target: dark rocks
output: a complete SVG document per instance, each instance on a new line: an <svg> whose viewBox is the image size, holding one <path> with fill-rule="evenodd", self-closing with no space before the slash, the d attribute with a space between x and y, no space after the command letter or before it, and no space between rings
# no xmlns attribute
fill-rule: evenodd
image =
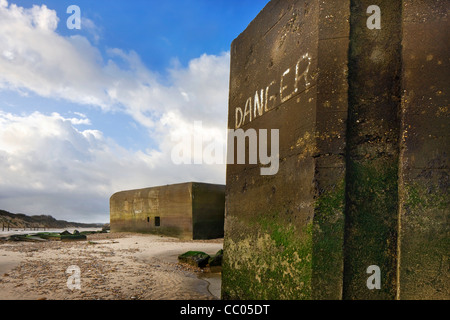
<svg viewBox="0 0 450 320"><path fill-rule="evenodd" d="M6 241L21 241L34 242L57 241L82 241L87 240L87 235L76 230L72 234L67 230L61 233L43 232L32 234L23 234L11 235L7 237L1 238L1 240Z"/></svg>
<svg viewBox="0 0 450 320"><path fill-rule="evenodd" d="M35 235L27 235L24 239L23 241L34 242L46 242L47 240Z"/></svg>
<svg viewBox="0 0 450 320"><path fill-rule="evenodd" d="M178 256L179 262L183 263L188 264L195 267L202 268L202 269L208 266L211 267L220 267L222 263L223 254L223 250L219 250L215 255L211 256L203 252L197 251L190 251Z"/></svg>
<svg viewBox="0 0 450 320"><path fill-rule="evenodd" d="M80 234L76 229L73 234L69 234L71 233L67 231L65 231L62 233L61 234L61 241L82 241L87 240L87 236L83 234Z"/></svg>
<svg viewBox="0 0 450 320"><path fill-rule="evenodd" d="M61 240L61 238L59 233L47 232L44 232L34 235L46 240L57 241Z"/></svg>
<svg viewBox="0 0 450 320"><path fill-rule="evenodd" d="M8 237L8 241L18 241L35 242L43 242L48 241L40 237L35 235L22 234L24 235L12 235Z"/></svg>
<svg viewBox="0 0 450 320"><path fill-rule="evenodd" d="M202 268L206 267L210 258L211 257L207 254L203 252L197 251L190 251L178 256L178 260L183 263L185 263L191 265L195 267Z"/></svg>
<svg viewBox="0 0 450 320"><path fill-rule="evenodd" d="M208 263L210 267L217 267L222 265L223 254L223 250L221 249L213 256L209 259Z"/></svg>

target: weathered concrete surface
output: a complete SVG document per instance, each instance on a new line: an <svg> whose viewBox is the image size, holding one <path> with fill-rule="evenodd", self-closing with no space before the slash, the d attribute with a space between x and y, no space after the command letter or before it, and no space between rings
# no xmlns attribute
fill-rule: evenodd
<svg viewBox="0 0 450 320"><path fill-rule="evenodd" d="M193 239L209 239L222 238L224 235L224 223L225 201L225 186L221 185L204 184L196 183L192 185L192 209L193 215L192 219L193 231Z"/></svg>
<svg viewBox="0 0 450 320"><path fill-rule="evenodd" d="M381 29L369 29L366 25L367 17L366 10L374 2L369 0L351 2L349 66L349 118L347 124L347 200L345 240L344 299L394 299L396 294L397 242L398 220L398 177L401 81L402 66L401 61L401 22L402 18L401 1L382 0L377 2L382 14L382 22ZM368 277L366 270L371 265L380 266L383 284L380 290L369 290L365 284Z"/></svg>
<svg viewBox="0 0 450 320"><path fill-rule="evenodd" d="M226 299L369 299L448 298L448 240L448 82L448 1L380 1L382 29L369 30L366 26L370 1L272 0L232 45L229 109L229 129L280 129L280 169L275 176L260 176L259 165L227 165L226 213L222 296ZM372 265L381 267L382 289L368 290L366 269Z"/></svg>
<svg viewBox="0 0 450 320"><path fill-rule="evenodd" d="M346 136L346 125L348 110L348 64L349 28L350 7L348 1L319 1L319 22L318 61L316 123L316 153L312 155L314 160L315 174L314 222L312 264L312 299L340 299L342 295L343 252L344 232L345 183L346 163L345 158Z"/></svg>
<svg viewBox="0 0 450 320"><path fill-rule="evenodd" d="M119 192L113 195L110 200L110 220L112 232L122 232L126 231L159 234L178 237L184 239L206 239L223 237L225 190L225 186L197 183L180 184ZM155 224L158 216L160 221L160 227Z"/></svg>
<svg viewBox="0 0 450 320"><path fill-rule="evenodd" d="M226 236L224 246L223 297L246 299L310 299L314 297L341 298L343 259L342 261L345 160L343 156L347 105L347 76L348 27L340 25L348 18L349 6L333 5L329 2L303 1L272 1L233 43L231 49L231 70L229 128L280 129L280 170L275 176L260 176L259 165L227 165ZM264 111L255 108L255 101L264 101ZM241 120L239 109L245 114L251 104L251 113ZM333 18L324 13L325 7Z"/></svg>
<svg viewBox="0 0 450 320"><path fill-rule="evenodd" d="M434 0L428 1L406 0L403 3L402 43L403 49L402 105L402 119L399 192L401 203L399 217L400 228L399 243L398 288L397 297L401 299L450 299L450 243L449 228L450 222L449 187L450 115L449 111L450 55L450 43L448 33L450 26L448 14L450 2Z"/></svg>

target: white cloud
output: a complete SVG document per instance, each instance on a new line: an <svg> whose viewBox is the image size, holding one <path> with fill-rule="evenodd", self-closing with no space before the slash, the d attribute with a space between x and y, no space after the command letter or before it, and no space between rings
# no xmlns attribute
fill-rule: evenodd
<svg viewBox="0 0 450 320"><path fill-rule="evenodd" d="M44 97L62 98L83 104L93 104L108 109L112 103L104 92L105 87L110 81L100 65L102 58L98 49L92 46L86 38L79 36L65 38L59 35L55 31L58 21L55 11L49 9L45 6L34 6L30 9L25 9L12 4L8 7L0 7L0 52L4 52L0 57L0 87L17 90L22 89L30 90Z"/></svg>
<svg viewBox="0 0 450 320"><path fill-rule="evenodd" d="M106 110L121 110L133 117L135 121L149 128L153 134L158 134L158 129L166 131L180 123L167 123L162 129L160 120L170 112L177 111L185 121L202 120L212 126L225 128L226 124L228 90L229 54L224 52L221 56L205 55L191 61L186 69L176 64L169 72L169 86L159 83L157 74L147 69L136 52L132 51L128 52L115 48L108 50L109 60L105 61L98 49L82 36L64 37L54 32L58 19L55 12L44 6L35 6L31 9L23 9L12 4L8 7L0 7L0 53L0 88L14 90L24 93L28 90L49 98L62 98L76 103L94 105ZM127 66L121 68L115 63L115 59L119 59Z"/></svg>
<svg viewBox="0 0 450 320"><path fill-rule="evenodd" d="M148 152L139 151L131 152L120 146L97 130L78 130L74 125L74 119L67 119L56 113L47 115L37 112L27 115L15 115L0 111L0 203L2 208L16 212L48 213L60 218L84 221L107 221L109 206L108 199L115 192L125 189L146 187L150 185L161 185L180 182L180 176L189 181L200 179L209 182L220 181L224 175L223 166L178 166L172 163L170 156L170 145L161 152L152 150ZM170 144L170 139L164 140Z"/></svg>
<svg viewBox="0 0 450 320"><path fill-rule="evenodd" d="M102 32L101 28L96 25L93 21L87 18L82 16L81 19L82 20L81 25L83 30L86 30L93 39L95 43L98 43L99 39L100 41L100 36Z"/></svg>
<svg viewBox="0 0 450 320"><path fill-rule="evenodd" d="M73 113L73 118L65 118L56 112L49 115L37 111L31 114L19 115L0 111L0 208L33 213L47 213L64 218L77 213L82 221L94 221L99 213L104 221L108 216L108 197L116 191L186 181L225 182L225 165L203 165L177 166L171 160L171 152L179 137L194 134L194 121L202 121L202 134L212 137L224 145L226 140L229 61L228 52L218 56L205 55L191 61L185 69L178 64L168 71L168 85L158 81L158 75L145 66L136 52L128 52L115 48L108 50L108 60L104 59L99 50L82 36L63 37L55 32L58 21L57 13L44 5L26 9L0 0L0 90L14 90L21 93L32 92L51 99L63 99L85 105L97 106L104 111L119 111L129 115L138 123L147 128L153 140L158 142L157 149L131 152L125 147L119 145L94 128L90 120L83 113ZM78 130L77 125L90 125L90 130ZM94 33L99 29L93 24L88 24ZM116 63L117 59L121 60L121 67Z"/></svg>
<svg viewBox="0 0 450 320"><path fill-rule="evenodd" d="M72 113L84 119L88 117L84 114L79 112L74 112Z"/></svg>
<svg viewBox="0 0 450 320"><path fill-rule="evenodd" d="M57 27L59 20L56 14L56 12L47 8L45 4L40 7L35 5L30 9L28 10L31 17L31 21L34 26L38 29L49 31L55 31Z"/></svg>
<svg viewBox="0 0 450 320"><path fill-rule="evenodd" d="M50 10L45 6L35 6L31 9L24 9L11 4L9 7L0 7L0 79L0 87L18 90L30 90L44 97L61 98L77 103L96 105L106 110L122 109L143 125L150 127L155 125L155 119L160 117L169 110L178 109L185 117L192 118L206 116L208 121L226 114L229 54L225 53L219 56L205 55L191 61L187 69L177 67L169 71L171 86L165 86L158 82L158 75L145 67L137 53L133 51L128 52L115 48L108 50L109 58L106 62L98 49L82 36L63 37L55 32L58 19L55 11ZM116 64L115 59L119 59L127 66L121 68Z"/></svg>

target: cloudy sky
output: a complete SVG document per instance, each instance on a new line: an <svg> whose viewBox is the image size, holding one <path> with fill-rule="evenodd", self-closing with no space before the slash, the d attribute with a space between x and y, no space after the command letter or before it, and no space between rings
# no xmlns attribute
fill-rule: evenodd
<svg viewBox="0 0 450 320"><path fill-rule="evenodd" d="M269 0L167 0L163 1L135 0L56 0L40 1L0 0L0 209L29 214L49 214L59 219L83 222L109 222L109 197L117 191L190 181L225 183L225 164L178 164L174 162L174 148L191 144L195 137L207 137L224 146L226 139L230 44L266 4ZM69 29L67 23L74 12L66 9L71 5L78 5L81 15L81 29ZM192 159L202 160L202 156L192 148Z"/></svg>

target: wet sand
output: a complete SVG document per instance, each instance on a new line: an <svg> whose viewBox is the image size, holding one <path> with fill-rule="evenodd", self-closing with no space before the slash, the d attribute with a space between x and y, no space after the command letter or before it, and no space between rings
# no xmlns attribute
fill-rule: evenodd
<svg viewBox="0 0 450 320"><path fill-rule="evenodd" d="M26 242L0 242L0 300L35 300L39 299L58 300L208 300L220 298L220 274L208 274L197 269L178 264L176 256L190 250L204 251L209 254L214 254L223 247L223 240L193 241L182 241L177 239L157 236L120 233L116 234L98 234L88 236L88 241L74 242L51 241L42 243ZM81 289L70 290L66 284L70 276L66 271L69 266L79 266L81 273Z"/></svg>

